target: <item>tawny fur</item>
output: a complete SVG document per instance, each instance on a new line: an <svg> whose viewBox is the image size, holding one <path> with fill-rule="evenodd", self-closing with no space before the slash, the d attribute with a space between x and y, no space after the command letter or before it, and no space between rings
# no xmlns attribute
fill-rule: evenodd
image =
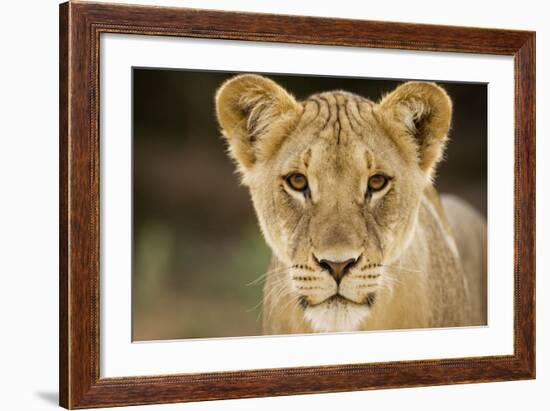
<svg viewBox="0 0 550 411"><path fill-rule="evenodd" d="M255 75L241 75L231 79L221 86L216 96L217 115L231 155L249 189L262 232L273 253L264 288L263 327L266 334L296 333L480 325L486 323L486 231L484 218L458 198L443 196L441 201L432 183L436 167L443 154L451 121L452 103L445 91L433 83L409 82L400 86L377 103L347 92L335 91L314 95L300 102L270 79ZM351 258L358 261L338 284L318 260L344 261ZM298 172L307 178L309 189L306 195L289 187L284 177ZM366 193L369 177L379 173L390 176L389 184L379 192Z"/></svg>

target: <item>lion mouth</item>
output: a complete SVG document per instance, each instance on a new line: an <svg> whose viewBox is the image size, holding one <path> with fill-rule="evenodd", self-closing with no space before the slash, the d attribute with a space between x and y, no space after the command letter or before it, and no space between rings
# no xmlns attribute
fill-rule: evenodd
<svg viewBox="0 0 550 411"><path fill-rule="evenodd" d="M357 302L347 298L341 294L337 293L319 302L314 304L309 302L305 296L300 296L300 303L304 309L308 307L314 307L319 306L325 304L329 306L334 305L342 305L361 306L365 306L370 307L375 304L376 298L376 293L373 292L368 294L362 302Z"/></svg>
<svg viewBox="0 0 550 411"><path fill-rule="evenodd" d="M332 296L323 301L329 304L334 303L354 304L359 304L339 294L336 294Z"/></svg>

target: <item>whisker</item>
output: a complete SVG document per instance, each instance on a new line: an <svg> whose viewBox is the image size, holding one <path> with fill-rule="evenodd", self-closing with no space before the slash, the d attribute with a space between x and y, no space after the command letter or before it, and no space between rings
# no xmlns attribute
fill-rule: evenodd
<svg viewBox="0 0 550 411"><path fill-rule="evenodd" d="M297 298L291 298L284 308L283 307L283 312L291 308L298 308L299 306L299 299Z"/></svg>
<svg viewBox="0 0 550 411"><path fill-rule="evenodd" d="M264 292L261 297L259 302L256 304L251 308L246 310L246 312L251 312L255 310L262 305L264 301L271 297L278 292L282 292L280 291L285 289L284 288L279 286L284 283L284 279L279 279L278 281L274 283L273 288L272 288L266 293Z"/></svg>
<svg viewBox="0 0 550 411"><path fill-rule="evenodd" d="M292 289L283 289L283 291L277 296L277 300L288 296L294 293ZM269 311L266 318L270 318L275 310L277 308L281 308L275 303L273 303L270 310ZM288 305L288 302L284 305L284 309L285 311ZM294 300L291 297L290 301Z"/></svg>
<svg viewBox="0 0 550 411"><path fill-rule="evenodd" d="M281 311L284 312L293 306L296 307L298 306L298 297L294 296L295 297L290 298L282 308ZM290 295L289 293L288 295Z"/></svg>
<svg viewBox="0 0 550 411"><path fill-rule="evenodd" d="M282 274L287 271L295 267L293 266L289 266L291 267L286 267L270 270L269 270L258 277L254 280L246 284L245 285L245 286L249 286L254 285L258 283L269 275L278 274Z"/></svg>
<svg viewBox="0 0 550 411"><path fill-rule="evenodd" d="M263 303L263 297L259 302L252 307L246 310L247 313L255 311L256 309L260 307Z"/></svg>

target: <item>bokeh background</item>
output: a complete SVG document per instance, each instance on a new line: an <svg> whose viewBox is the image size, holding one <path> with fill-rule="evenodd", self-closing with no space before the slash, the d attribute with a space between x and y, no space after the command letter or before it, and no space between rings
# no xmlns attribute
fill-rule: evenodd
<svg viewBox="0 0 550 411"><path fill-rule="evenodd" d="M133 68L133 256L132 325L134 341L213 337L261 335L261 304L263 281L254 282L267 268L271 254L261 235L247 190L239 185L239 180L229 159L215 118L214 101L215 92L222 82L237 73ZM436 185L441 192L455 193L468 201L486 216L487 209L487 84L447 82L438 81L448 92L454 103L454 115L446 159L439 167ZM351 91L375 101L402 82L394 80L265 74L283 86L298 98L304 98L313 93L335 89Z"/></svg>

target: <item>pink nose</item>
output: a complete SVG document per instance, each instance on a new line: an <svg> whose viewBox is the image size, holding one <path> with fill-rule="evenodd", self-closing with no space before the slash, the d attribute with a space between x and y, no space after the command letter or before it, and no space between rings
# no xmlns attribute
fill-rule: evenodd
<svg viewBox="0 0 550 411"><path fill-rule="evenodd" d="M335 280L338 285L341 280L349 271L358 260L354 258L351 258L344 261L334 262L336 261L331 261L324 259L318 260L318 264L323 268L329 271L331 275Z"/></svg>

